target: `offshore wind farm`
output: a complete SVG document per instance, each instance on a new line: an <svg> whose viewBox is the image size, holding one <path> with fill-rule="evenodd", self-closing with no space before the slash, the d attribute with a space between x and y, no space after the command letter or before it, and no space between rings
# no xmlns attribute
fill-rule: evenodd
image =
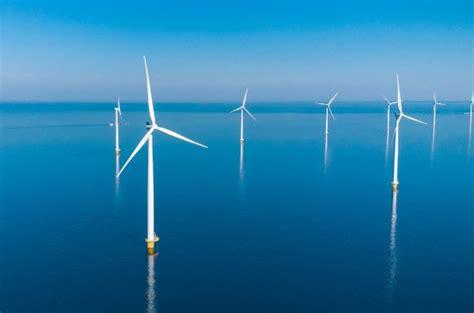
<svg viewBox="0 0 474 313"><path fill-rule="evenodd" d="M380 313L470 312L474 307L474 156L472 144L474 94L469 63L473 53L465 38L471 37L469 11L474 4L463 0L427 2L403 0L385 3L336 1L257 2L196 2L83 3L79 4L11 3L0 6L2 22L0 88L0 312L269 312ZM437 49L439 42L456 44L457 50ZM328 20L320 10L339 13ZM26 41L33 49L21 48Z"/></svg>

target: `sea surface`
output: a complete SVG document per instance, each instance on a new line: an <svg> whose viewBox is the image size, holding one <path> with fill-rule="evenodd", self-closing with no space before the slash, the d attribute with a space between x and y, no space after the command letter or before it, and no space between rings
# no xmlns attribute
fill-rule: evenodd
<svg viewBox="0 0 474 313"><path fill-rule="evenodd" d="M448 102L448 106L438 108L436 134L433 145L431 102L405 102L405 112L429 123L425 125L403 120L400 131L399 193L391 193L394 118L392 114L390 134L386 130L386 107L383 102L335 102L333 107L335 120L330 120L328 142L324 142L324 109L309 103L248 103L248 108L258 120L245 119L245 144L239 144L239 114L228 114L239 103L192 104L155 104L158 124L208 145L210 149L203 149L161 134L154 136L155 200L156 232L160 238L156 256L147 256L145 243L146 229L147 148L140 152L117 181L115 175L118 165L122 165L145 133L148 111L145 103L122 103L121 154L117 160L114 149L114 103L0 103L0 313L59 312L168 312L172 313L271 312L343 312L458 313L474 311L474 148L468 138L468 103Z"/></svg>

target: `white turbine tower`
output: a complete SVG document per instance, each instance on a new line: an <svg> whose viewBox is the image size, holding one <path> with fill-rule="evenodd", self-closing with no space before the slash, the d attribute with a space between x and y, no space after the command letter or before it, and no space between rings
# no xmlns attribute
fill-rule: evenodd
<svg viewBox="0 0 474 313"><path fill-rule="evenodd" d="M435 144L436 128L436 122L437 106L440 105L445 106L445 104L437 101L436 95L434 92L433 97L434 101L433 106L433 111L432 130L432 135L431 154L431 161L433 161L434 149Z"/></svg>
<svg viewBox="0 0 474 313"><path fill-rule="evenodd" d="M175 132L160 126L156 122L152 96L150 87L150 83L146 59L144 56L144 60L147 88L148 107L151 124L147 125L148 131L138 144L118 174L117 177L122 173L129 163L142 147L148 142L148 178L147 201L147 236L146 240L147 244L148 254L154 254L154 244L159 239L154 230L154 183L153 160L153 132L158 131L176 138L201 147L207 148L208 147L187 138Z"/></svg>
<svg viewBox="0 0 474 313"><path fill-rule="evenodd" d="M338 95L338 91L331 99L328 103L317 103L319 104L326 107L325 124L325 134L327 137L328 133L328 114L330 113L331 116L334 121L335 119L331 109L331 105L337 96Z"/></svg>
<svg viewBox="0 0 474 313"><path fill-rule="evenodd" d="M395 133L394 156L394 168L392 186L392 191L395 192L398 190L398 186L399 182L398 177L398 167L399 133L399 126L402 119L404 118L426 125L426 123L405 114L404 115L401 96L400 89L399 77L397 73L397 99L398 115L396 121Z"/></svg>
<svg viewBox="0 0 474 313"><path fill-rule="evenodd" d="M240 142L243 143L244 141L244 111L254 120L256 121L255 117L247 110L246 106L246 102L248 91L248 89L246 89L242 104L241 106L231 111L230 113L234 113L235 112L240 111Z"/></svg>

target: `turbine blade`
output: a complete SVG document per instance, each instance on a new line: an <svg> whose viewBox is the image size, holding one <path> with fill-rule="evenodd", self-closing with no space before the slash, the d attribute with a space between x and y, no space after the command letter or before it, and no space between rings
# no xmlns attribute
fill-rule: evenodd
<svg viewBox="0 0 474 313"><path fill-rule="evenodd" d="M237 108L229 112L229 113L233 113L243 109L243 107L241 106Z"/></svg>
<svg viewBox="0 0 474 313"><path fill-rule="evenodd" d="M390 106L396 104L398 103L395 101L391 102L384 96L382 96L386 102L388 106Z"/></svg>
<svg viewBox="0 0 474 313"><path fill-rule="evenodd" d="M122 113L121 112L120 99L121 98L118 98L117 105L117 106L118 111L120 118Z"/></svg>
<svg viewBox="0 0 474 313"><path fill-rule="evenodd" d="M331 99L328 103L328 106L331 105L333 101L334 101L338 94L338 92L336 92L336 93Z"/></svg>
<svg viewBox="0 0 474 313"><path fill-rule="evenodd" d="M245 94L243 99L242 106L244 108L245 108L246 100L247 100L248 88L246 88Z"/></svg>
<svg viewBox="0 0 474 313"><path fill-rule="evenodd" d="M397 84L397 106L400 113L403 113L402 102L401 97L400 86L398 73L396 74Z"/></svg>
<svg viewBox="0 0 474 313"><path fill-rule="evenodd" d="M145 71L146 75L147 93L148 104L150 119L152 123L152 125L155 125L156 124L155 115L151 90L150 85L149 76L146 58L144 55L143 60L144 58Z"/></svg>
<svg viewBox="0 0 474 313"><path fill-rule="evenodd" d="M392 135L391 144L393 145L396 133L399 126L400 119L398 117L396 121L396 125L395 127Z"/></svg>
<svg viewBox="0 0 474 313"><path fill-rule="evenodd" d="M328 105L328 108L331 116L334 121L335 119L331 109L330 105Z"/></svg>
<svg viewBox="0 0 474 313"><path fill-rule="evenodd" d="M427 125L427 123L419 120L407 115L403 114L401 114L401 117L404 117L408 119L416 122L419 123L426 125Z"/></svg>
<svg viewBox="0 0 474 313"><path fill-rule="evenodd" d="M124 170L133 158L143 146L152 134L154 130L153 128L148 131L138 144L124 165L116 176L117 177L119 177Z"/></svg>
<svg viewBox="0 0 474 313"><path fill-rule="evenodd" d="M250 115L250 117L256 121L256 119L244 106L243 110L249 115Z"/></svg>
<svg viewBox="0 0 474 313"><path fill-rule="evenodd" d="M175 132L165 128L156 126L153 128L168 135L176 138L187 142L204 148L208 148L208 147L204 145L194 141Z"/></svg>
<svg viewBox="0 0 474 313"><path fill-rule="evenodd" d="M320 105L325 106L327 105L327 103L315 102Z"/></svg>

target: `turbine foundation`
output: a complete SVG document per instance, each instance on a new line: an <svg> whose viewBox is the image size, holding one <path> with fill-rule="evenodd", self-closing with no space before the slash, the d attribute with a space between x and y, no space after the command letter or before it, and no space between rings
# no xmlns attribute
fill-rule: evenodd
<svg viewBox="0 0 474 313"><path fill-rule="evenodd" d="M396 182L392 182L392 192L397 192L398 190L398 184L400 183Z"/></svg>
<svg viewBox="0 0 474 313"><path fill-rule="evenodd" d="M159 239L159 238L155 233L153 240L149 240L145 239L147 246L147 254L150 255L155 255L155 241L156 243Z"/></svg>

